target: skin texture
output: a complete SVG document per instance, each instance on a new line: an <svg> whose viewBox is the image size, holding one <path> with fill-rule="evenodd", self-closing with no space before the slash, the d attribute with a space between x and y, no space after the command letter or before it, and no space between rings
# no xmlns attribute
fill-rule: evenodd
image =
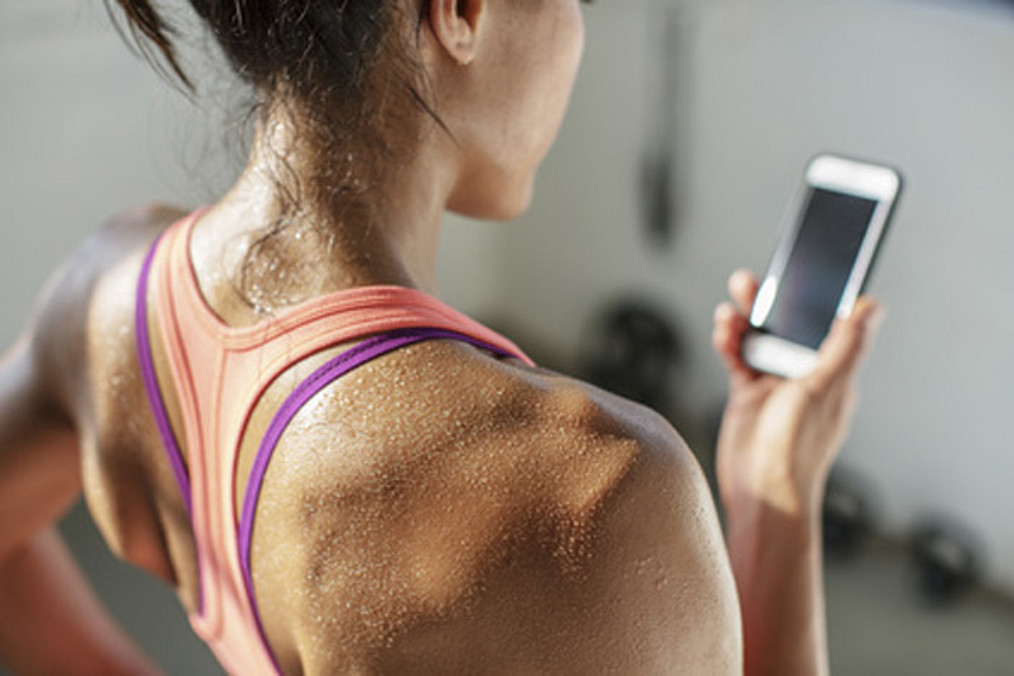
<svg viewBox="0 0 1014 676"><path fill-rule="evenodd" d="M815 506L849 417L847 402L868 322L859 311L829 348L822 376L800 384L777 383L746 370L736 357L752 292L739 281L732 287L739 306L727 306L716 316L716 347L727 363L733 388L720 448L722 496L730 515L729 556L701 472L675 430L650 411L563 376L504 361L460 343L433 341L388 354L332 384L301 411L283 437L265 479L253 541L253 577L270 645L287 673L632 673L741 674L745 628L747 667L756 673L816 673L825 665ZM50 285L23 340L0 364L0 606L23 608L17 623L0 622L0 658L28 673L143 673L155 670L105 617L47 529L81 492L113 552L171 583L191 612L198 599L194 546L187 515L147 407L134 349L133 294L144 253L157 233L186 212L152 205L120 216L90 238ZM562 120L584 42L578 0L430 0L418 48L437 108L451 135L432 123L389 181L377 187L378 220L363 224L318 207L301 212L307 236L289 243L275 268L251 281L273 292L264 297L310 297L366 284L398 284L433 291L440 220L448 207L477 217L512 218L527 208L536 171ZM247 326L277 308L252 307L238 293L243 252L278 206L278 181L269 179L277 152L285 153L296 176L310 149L292 131L292 115L279 107L257 130L248 167L234 186L195 226L190 253L206 303L229 325ZM246 468L268 421L293 386L342 346L296 364L269 388L254 411L241 448L236 494L243 495ZM785 544L775 561L756 555L768 535ZM179 403L165 385L170 422L180 430ZM155 338L156 370L165 374L164 349ZM331 231L330 257L317 256Z"/></svg>

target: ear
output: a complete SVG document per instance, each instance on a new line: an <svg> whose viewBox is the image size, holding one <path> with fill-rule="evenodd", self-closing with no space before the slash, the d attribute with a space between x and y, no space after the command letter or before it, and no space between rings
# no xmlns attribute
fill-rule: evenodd
<svg viewBox="0 0 1014 676"><path fill-rule="evenodd" d="M477 53L479 32L487 10L487 0L422 0L429 5L428 19L432 32L448 57L460 65L469 65L474 59Z"/></svg>

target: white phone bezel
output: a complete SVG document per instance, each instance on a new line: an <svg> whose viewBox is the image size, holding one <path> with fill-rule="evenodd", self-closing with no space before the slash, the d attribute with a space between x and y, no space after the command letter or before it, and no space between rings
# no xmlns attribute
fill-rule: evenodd
<svg viewBox="0 0 1014 676"><path fill-rule="evenodd" d="M750 317L750 323L756 330L763 326L774 304L779 284L800 227L807 196L815 188L875 200L877 204L836 309L837 317L847 316L861 292L888 221L901 185L900 175L893 169L823 153L808 163L803 184L791 204L791 210L785 221L790 227L785 227L764 279L760 286ZM760 331L751 331L744 338L742 353L744 360L753 368L789 378L803 377L817 364L817 352L809 347Z"/></svg>

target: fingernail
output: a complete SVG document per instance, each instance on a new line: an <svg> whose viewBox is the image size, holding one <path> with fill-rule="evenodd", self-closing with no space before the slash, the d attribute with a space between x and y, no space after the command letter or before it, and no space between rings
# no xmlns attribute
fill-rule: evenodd
<svg viewBox="0 0 1014 676"><path fill-rule="evenodd" d="M880 304L875 302L871 302L863 321L871 329L878 329L886 317L886 309Z"/></svg>

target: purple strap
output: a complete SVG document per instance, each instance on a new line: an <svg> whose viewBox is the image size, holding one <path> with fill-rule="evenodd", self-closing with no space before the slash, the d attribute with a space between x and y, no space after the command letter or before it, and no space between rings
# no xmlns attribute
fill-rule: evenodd
<svg viewBox="0 0 1014 676"><path fill-rule="evenodd" d="M245 493L239 523L238 542L242 568L248 597L263 644L270 655L278 673L282 673L267 641L254 593L250 564L252 537L256 508L265 474L272 455L284 431L301 408L327 385L356 368L383 355L414 343L436 339L451 339L469 343L504 356L515 356L502 349L462 334L440 329L421 328L389 332L367 340L335 357L316 370L290 394L274 416L257 451Z"/></svg>
<svg viewBox="0 0 1014 676"><path fill-rule="evenodd" d="M167 455L171 465L185 505L189 514L192 512L189 476L169 421L165 404L158 385L152 353L147 318L147 298L148 282L155 253L161 239L161 234L152 245L143 263L137 287L135 309L135 339L142 377L152 411Z"/></svg>

